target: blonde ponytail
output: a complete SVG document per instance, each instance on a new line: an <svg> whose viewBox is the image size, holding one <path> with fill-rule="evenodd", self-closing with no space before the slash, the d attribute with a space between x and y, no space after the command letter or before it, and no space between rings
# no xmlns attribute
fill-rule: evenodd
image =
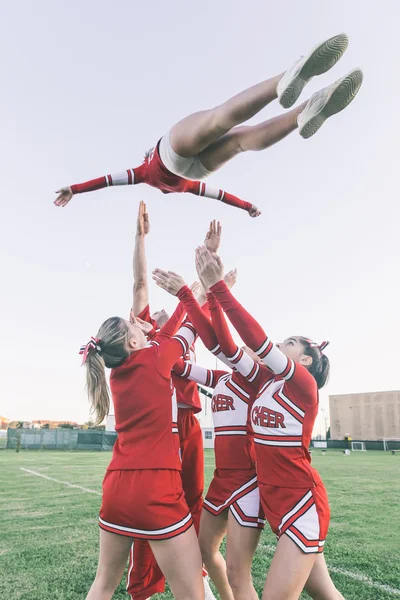
<svg viewBox="0 0 400 600"><path fill-rule="evenodd" d="M127 347L128 335L128 326L124 319L117 317L113 317L106 320L101 326L96 337L96 347L90 347L87 352L85 363L86 369L86 379L87 389L91 411L95 416L96 424L100 424L109 413L110 405L110 391L106 379L105 367L110 368L114 368L120 366L126 359L130 355Z"/></svg>
<svg viewBox="0 0 400 600"><path fill-rule="evenodd" d="M105 365L103 358L97 353L89 353L85 364L86 366L86 383L89 401L91 410L91 414L95 414L95 424L98 425L108 416L110 407L110 391L106 380Z"/></svg>

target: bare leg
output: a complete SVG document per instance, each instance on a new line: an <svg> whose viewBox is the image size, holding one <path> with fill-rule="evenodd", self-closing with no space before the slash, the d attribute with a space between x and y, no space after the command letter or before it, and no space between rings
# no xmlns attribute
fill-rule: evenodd
<svg viewBox="0 0 400 600"><path fill-rule="evenodd" d="M132 538L111 533L100 529L100 550L98 566L96 577L85 600L111 600L114 592L122 578L131 546L132 542Z"/></svg>
<svg viewBox="0 0 400 600"><path fill-rule="evenodd" d="M240 153L248 151L258 151L263 150L279 141L297 129L297 117L304 108L305 102L297 108L254 126L245 126L235 127L222 137L212 144L199 154L199 158L204 167L210 171L214 171L218 169L235 156Z"/></svg>
<svg viewBox="0 0 400 600"><path fill-rule="evenodd" d="M232 513L229 511L228 521L227 544L226 560L228 579L234 595L235 600L258 600L258 596L252 582L251 570L252 560L260 538L261 530L256 528L247 528L240 525L235 519Z"/></svg>
<svg viewBox="0 0 400 600"><path fill-rule="evenodd" d="M332 580L331 580L323 554L319 554L316 560L313 568L305 586L307 593L315 600L344 600L344 598L340 592L336 588Z"/></svg>
<svg viewBox="0 0 400 600"><path fill-rule="evenodd" d="M298 600L299 597L308 579L317 557L317 554L305 554L299 548L285 533L278 541L277 547L269 569L262 597L262 600Z"/></svg>
<svg viewBox="0 0 400 600"><path fill-rule="evenodd" d="M149 542L157 562L170 585L174 596L178 600L204 600L204 589L202 577L202 564L201 555L195 529L193 525L188 531L176 537L166 540Z"/></svg>
<svg viewBox="0 0 400 600"><path fill-rule="evenodd" d="M200 546L204 563L211 579L215 585L220 595L221 600L234 600L233 593L228 581L225 561L219 550L222 541L227 531L227 522L228 514L226 509L220 516L215 516L203 509L201 517L199 539Z"/></svg>
<svg viewBox="0 0 400 600"><path fill-rule="evenodd" d="M183 157L192 157L197 155L231 129L237 125L246 121L252 117L277 97L276 87L283 74L255 85L248 89L238 94L224 103L212 109L195 113L183 119L173 126L170 132L170 140L172 147L177 154Z"/></svg>

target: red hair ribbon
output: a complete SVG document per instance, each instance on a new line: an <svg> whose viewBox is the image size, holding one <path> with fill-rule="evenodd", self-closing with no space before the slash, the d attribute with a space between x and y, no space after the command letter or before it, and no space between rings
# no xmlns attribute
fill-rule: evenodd
<svg viewBox="0 0 400 600"><path fill-rule="evenodd" d="M322 354L323 352L323 350L329 345L329 341L324 341L319 344L310 340L306 340L309 342L310 346L310 347L317 348L319 349Z"/></svg>
<svg viewBox="0 0 400 600"><path fill-rule="evenodd" d="M329 341L323 341L319 346L319 348L321 352L322 353L325 348L329 345Z"/></svg>
<svg viewBox="0 0 400 600"><path fill-rule="evenodd" d="M84 356L83 357L82 362L82 366L86 363L87 357L90 350L94 350L97 353L101 352L101 348L99 345L100 340L98 338L92 337L91 337L90 341L85 345L80 348L79 354Z"/></svg>

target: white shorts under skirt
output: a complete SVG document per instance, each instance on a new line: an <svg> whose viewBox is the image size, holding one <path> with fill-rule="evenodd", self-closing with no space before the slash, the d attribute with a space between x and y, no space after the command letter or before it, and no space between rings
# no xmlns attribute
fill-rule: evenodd
<svg viewBox="0 0 400 600"><path fill-rule="evenodd" d="M171 145L169 132L161 138L159 148L160 158L167 169L176 175L183 177L190 180L201 180L207 178L211 173L202 164L198 156L187 158L179 156L174 150Z"/></svg>

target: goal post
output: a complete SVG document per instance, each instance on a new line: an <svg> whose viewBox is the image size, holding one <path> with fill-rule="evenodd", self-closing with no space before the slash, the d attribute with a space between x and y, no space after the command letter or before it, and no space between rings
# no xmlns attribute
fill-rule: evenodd
<svg viewBox="0 0 400 600"><path fill-rule="evenodd" d="M352 441L351 444L351 450L354 451L366 451L366 447L365 442L360 442Z"/></svg>
<svg viewBox="0 0 400 600"><path fill-rule="evenodd" d="M386 451L395 450L400 449L400 438L384 438L383 441L383 450Z"/></svg>

